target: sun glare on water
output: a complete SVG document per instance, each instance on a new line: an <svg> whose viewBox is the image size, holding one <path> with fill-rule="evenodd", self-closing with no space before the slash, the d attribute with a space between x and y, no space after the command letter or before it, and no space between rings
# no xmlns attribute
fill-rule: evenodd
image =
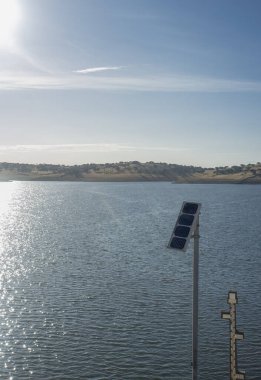
<svg viewBox="0 0 261 380"><path fill-rule="evenodd" d="M16 28L20 19L21 15L20 8L18 4L17 0L0 0L0 48L6 48L10 47L14 44L15 34Z"/></svg>

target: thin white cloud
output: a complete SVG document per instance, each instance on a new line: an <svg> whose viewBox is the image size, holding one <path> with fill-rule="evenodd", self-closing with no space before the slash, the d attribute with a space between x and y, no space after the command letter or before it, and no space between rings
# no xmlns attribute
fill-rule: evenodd
<svg viewBox="0 0 261 380"><path fill-rule="evenodd" d="M122 66L110 66L108 67L97 67L89 68L78 70L72 71L75 73L84 74L100 72L107 71L115 71L120 70L124 67Z"/></svg>
<svg viewBox="0 0 261 380"><path fill-rule="evenodd" d="M69 152L80 153L87 152L85 153L96 152L114 152L123 151L127 152L144 151L183 151L187 148L177 148L162 146L139 146L120 144L96 143L98 144L61 144L47 145L49 144L42 145L38 144L26 145L0 145L0 154L4 154L8 152L22 153L39 152L60 152L67 153Z"/></svg>
<svg viewBox="0 0 261 380"><path fill-rule="evenodd" d="M261 82L254 82L241 80L219 79L208 77L172 75L154 75L118 76L114 77L108 76L99 76L77 75L73 74L67 75L30 75L26 74L14 75L11 73L0 73L0 90L23 90L27 89L44 90L82 90L113 91L154 92L165 92L214 93L237 92L261 92Z"/></svg>

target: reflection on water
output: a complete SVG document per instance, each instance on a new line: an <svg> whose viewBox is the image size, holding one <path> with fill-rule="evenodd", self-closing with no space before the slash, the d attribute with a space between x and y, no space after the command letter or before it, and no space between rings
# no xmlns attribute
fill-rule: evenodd
<svg viewBox="0 0 261 380"><path fill-rule="evenodd" d="M0 184L0 299L0 378L9 379L168 379L191 379L191 248L187 254L170 251L166 246L182 200L202 201L201 230L200 275L200 378L221 380L228 377L228 328L220 318L220 310L226 308L227 290L233 289L239 291L238 328L244 330L247 339L239 344L239 367L247 371L249 379L260 379L260 342L259 321L261 316L260 303L260 255L261 241L260 232L261 197L260 186L204 185L173 185L165 183L47 183L14 182Z"/></svg>

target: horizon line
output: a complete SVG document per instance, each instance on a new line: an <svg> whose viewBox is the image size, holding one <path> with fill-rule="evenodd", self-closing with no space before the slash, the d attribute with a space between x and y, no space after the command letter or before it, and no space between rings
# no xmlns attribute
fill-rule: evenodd
<svg viewBox="0 0 261 380"><path fill-rule="evenodd" d="M138 160L131 160L127 161L105 162L103 163L87 162L83 164L70 164L72 165L64 164L57 164L44 162L40 163L17 162L14 162L0 161L0 165L4 164L17 165L22 165L37 166L41 165L56 166L75 167L74 166L96 165L111 165L120 164L137 163L142 165L151 163L156 164L161 164L172 165L190 167L196 167L204 169L226 168L231 168L236 166L239 167L243 167L251 165L257 165L261 166L261 162L258 161L254 163L240 164L236 165L214 166L208 166L204 167L200 165L184 164L179 164L171 162L157 161L151 161L153 160L143 162Z"/></svg>

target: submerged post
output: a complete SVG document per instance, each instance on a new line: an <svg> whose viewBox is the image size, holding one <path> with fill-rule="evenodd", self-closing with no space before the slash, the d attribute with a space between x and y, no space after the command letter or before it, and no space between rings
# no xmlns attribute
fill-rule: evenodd
<svg viewBox="0 0 261 380"><path fill-rule="evenodd" d="M221 311L221 318L224 319L229 320L230 324L230 380L245 380L245 372L241 371L238 371L237 362L237 340L241 340L244 339L244 333L238 331L236 324L236 304L238 303L237 292L233 291L229 291L227 301L230 306L230 312Z"/></svg>
<svg viewBox="0 0 261 380"><path fill-rule="evenodd" d="M199 232L199 218L198 216L196 228L193 236L194 240L193 268L193 289L192 312L192 380L197 380L198 376L198 298L199 276L199 237L200 239Z"/></svg>

